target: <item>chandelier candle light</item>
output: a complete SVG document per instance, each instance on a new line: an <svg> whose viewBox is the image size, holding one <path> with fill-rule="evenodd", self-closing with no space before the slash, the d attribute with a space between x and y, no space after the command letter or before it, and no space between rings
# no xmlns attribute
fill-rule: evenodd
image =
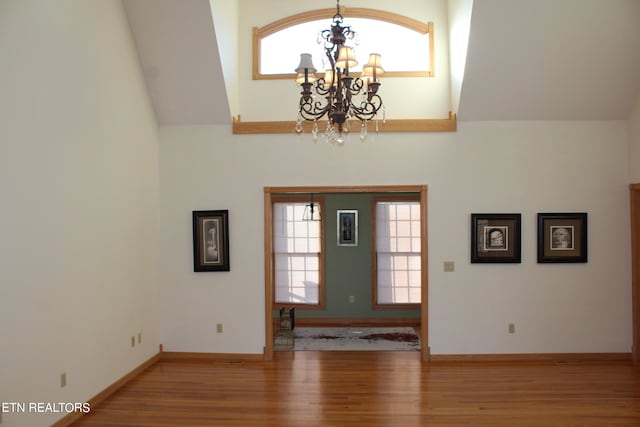
<svg viewBox="0 0 640 427"><path fill-rule="evenodd" d="M342 26L343 21L338 0L336 13L333 17L332 28L319 32L318 43L323 43L326 56L330 65L323 76L318 78L313 63L311 54L303 53L299 64L295 71L297 75L296 81L302 88L295 131L301 134L303 120L314 122L312 130L313 139L317 141L318 131L318 120L326 116L328 120L325 135L327 140L335 144L342 145L345 140L344 134L349 131L349 119L354 118L361 121L360 138L363 142L367 135L367 122L375 118L382 107L384 113L382 98L377 94L381 84L379 78L384 71L381 66L381 56L376 53L371 53L368 61L359 77L351 75L349 71L358 65L352 47L346 45L347 40L354 40L357 33L348 26ZM316 100L317 96L324 97L324 101Z"/></svg>

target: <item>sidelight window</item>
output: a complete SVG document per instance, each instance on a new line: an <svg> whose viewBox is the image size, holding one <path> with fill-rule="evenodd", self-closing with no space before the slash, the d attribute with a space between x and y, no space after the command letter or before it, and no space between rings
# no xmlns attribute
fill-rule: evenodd
<svg viewBox="0 0 640 427"><path fill-rule="evenodd" d="M311 221L305 218L305 208L310 202L303 200L294 201L278 201L273 203L274 300L277 304L322 306L324 300L323 295L323 252L322 221ZM316 201L322 208L322 201Z"/></svg>
<svg viewBox="0 0 640 427"><path fill-rule="evenodd" d="M420 204L419 200L377 200L375 206L375 284L374 288L375 304L380 307L388 306L421 304L421 239Z"/></svg>

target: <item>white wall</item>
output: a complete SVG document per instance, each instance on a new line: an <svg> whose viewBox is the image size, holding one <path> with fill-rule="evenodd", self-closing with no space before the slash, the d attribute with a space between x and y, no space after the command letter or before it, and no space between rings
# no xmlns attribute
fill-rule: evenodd
<svg viewBox="0 0 640 427"><path fill-rule="evenodd" d="M162 341L166 350L232 353L262 353L264 341L263 186L425 184L429 185L429 227L430 345L433 354L536 352L629 352L631 343L631 305L626 122L508 122L500 123L460 123L457 134L378 134L362 145L356 136L343 148L311 143L309 135L276 135L232 136L228 127L182 127L160 128L161 214L161 285ZM519 212L523 215L523 263L516 265L481 265L469 263L470 213ZM568 212L581 211L589 213L589 262L585 264L536 264L536 213L541 212ZM231 272L193 273L192 266L191 210L230 209ZM443 273L442 262L455 261L455 273ZM516 323L516 335L507 334L508 323ZM225 333L216 334L215 324L224 323Z"/></svg>
<svg viewBox="0 0 640 427"><path fill-rule="evenodd" d="M630 178L630 182L635 183L640 183L640 94L639 92L634 106L632 110L628 121L629 135L629 156Z"/></svg>
<svg viewBox="0 0 640 427"><path fill-rule="evenodd" d="M0 330L0 402L84 402L159 351L159 304L157 280L158 212L157 129L121 2L112 0L70 1L4 0L0 2ZM28 414L4 413L2 426L44 426L62 417L63 413ZM130 336L142 333L142 342L131 349ZM60 374L67 373L67 387L60 388Z"/></svg>

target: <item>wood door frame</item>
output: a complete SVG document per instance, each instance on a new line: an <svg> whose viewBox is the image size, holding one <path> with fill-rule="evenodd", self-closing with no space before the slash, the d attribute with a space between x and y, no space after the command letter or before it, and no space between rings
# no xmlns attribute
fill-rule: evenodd
<svg viewBox="0 0 640 427"><path fill-rule="evenodd" d="M632 281L632 356L634 362L640 363L640 184L636 183L629 186L630 190L631 251Z"/></svg>
<svg viewBox="0 0 640 427"><path fill-rule="evenodd" d="M265 335L264 360L273 360L273 317L272 313L273 295L273 228L272 195L277 194L341 193L419 193L420 197L421 215L421 318L420 336L421 340L421 360L427 363L430 359L430 351L428 337L428 230L427 202L428 190L427 185L389 185L385 186L303 186L281 187L264 187L264 256L265 278Z"/></svg>

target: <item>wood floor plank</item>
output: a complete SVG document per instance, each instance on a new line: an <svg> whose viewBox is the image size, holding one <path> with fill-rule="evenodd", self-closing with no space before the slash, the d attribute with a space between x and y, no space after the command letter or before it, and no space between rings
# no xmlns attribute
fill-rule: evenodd
<svg viewBox="0 0 640 427"><path fill-rule="evenodd" d="M419 354L411 352L297 352L278 354L273 361L247 361L238 363L219 361L160 361L109 398L74 425L81 426L389 426L459 425L487 426L640 425L640 370L630 362L558 364L550 362L534 363L421 363Z"/></svg>

